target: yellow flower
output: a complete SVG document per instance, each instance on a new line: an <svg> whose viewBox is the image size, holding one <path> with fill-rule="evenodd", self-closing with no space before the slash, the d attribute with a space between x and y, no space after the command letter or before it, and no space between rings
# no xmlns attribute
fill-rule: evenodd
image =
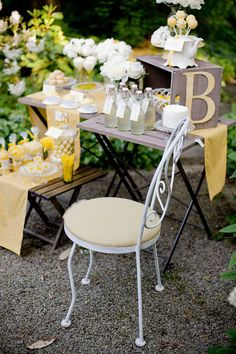
<svg viewBox="0 0 236 354"><path fill-rule="evenodd" d="M53 150L54 148L54 143L52 138L50 137L45 137L41 139L40 142L42 145L45 153L45 151Z"/></svg>

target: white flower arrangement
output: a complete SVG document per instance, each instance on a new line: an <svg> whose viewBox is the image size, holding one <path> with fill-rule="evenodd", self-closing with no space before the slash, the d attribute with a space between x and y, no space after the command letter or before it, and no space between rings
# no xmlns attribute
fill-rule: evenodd
<svg viewBox="0 0 236 354"><path fill-rule="evenodd" d="M117 41L112 38L109 38L104 41L99 43L97 46L96 51L96 55L99 62L102 63L106 62L109 59L114 56L120 55L127 59L128 59L130 55L132 50L131 46L127 45L124 41Z"/></svg>
<svg viewBox="0 0 236 354"><path fill-rule="evenodd" d="M83 69L84 69L89 72L93 70L97 63L96 50L97 46L92 38L87 39L79 38L72 38L64 47L63 52L68 58L73 59L73 64L79 71Z"/></svg>
<svg viewBox="0 0 236 354"><path fill-rule="evenodd" d="M168 5L179 5L183 7L190 7L192 9L196 9L200 10L202 5L204 4L204 0L156 0L156 3L164 3Z"/></svg>
<svg viewBox="0 0 236 354"><path fill-rule="evenodd" d="M18 83L14 84L8 84L8 90L11 94L16 96L20 96L24 93L25 89L25 82L24 80L20 80Z"/></svg>
<svg viewBox="0 0 236 354"><path fill-rule="evenodd" d="M127 59L120 55L116 55L107 60L101 67L101 75L107 78L112 82L117 81L121 81L125 82L130 78L136 80L140 78L144 75L145 75L145 71L142 64L139 62L131 61Z"/></svg>

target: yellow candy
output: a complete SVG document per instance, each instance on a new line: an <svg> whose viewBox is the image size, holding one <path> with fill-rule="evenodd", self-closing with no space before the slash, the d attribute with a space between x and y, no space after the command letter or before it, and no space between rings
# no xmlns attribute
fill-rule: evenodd
<svg viewBox="0 0 236 354"><path fill-rule="evenodd" d="M175 26L177 21L176 20L174 17L169 17L167 22L168 26L173 27Z"/></svg>
<svg viewBox="0 0 236 354"><path fill-rule="evenodd" d="M179 19L183 19L187 16L186 15L185 11L182 11L180 10L176 12L176 18Z"/></svg>

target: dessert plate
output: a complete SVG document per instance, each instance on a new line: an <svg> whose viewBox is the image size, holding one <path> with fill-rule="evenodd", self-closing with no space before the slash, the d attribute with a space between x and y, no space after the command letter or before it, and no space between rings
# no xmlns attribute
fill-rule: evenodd
<svg viewBox="0 0 236 354"><path fill-rule="evenodd" d="M19 173L21 176L38 177L45 177L53 175L57 173L58 171L58 167L55 165L50 163L46 163L47 165L43 168L40 170L35 166L33 162L26 165L21 166L19 169Z"/></svg>
<svg viewBox="0 0 236 354"><path fill-rule="evenodd" d="M47 96L43 101L44 104L49 105L57 105L61 103L61 98L58 96Z"/></svg>
<svg viewBox="0 0 236 354"><path fill-rule="evenodd" d="M97 109L95 105L91 104L89 105L83 105L77 110L81 113L88 114L92 114L97 113Z"/></svg>
<svg viewBox="0 0 236 354"><path fill-rule="evenodd" d="M69 100L70 99L66 100L63 100L61 104L60 103L60 107L67 109L74 109L79 107L80 105L79 103L74 100Z"/></svg>

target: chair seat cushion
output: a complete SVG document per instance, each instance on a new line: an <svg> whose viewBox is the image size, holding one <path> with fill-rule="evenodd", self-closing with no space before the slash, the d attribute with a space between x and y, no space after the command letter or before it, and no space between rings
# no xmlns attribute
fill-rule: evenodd
<svg viewBox="0 0 236 354"><path fill-rule="evenodd" d="M136 245L140 230L144 208L144 204L130 200L121 198L112 198L106 197L104 198L100 198L81 201L72 205L66 212L64 216L64 223L69 232L79 239L92 244L107 247L127 247ZM160 225L159 225L152 229L144 228L142 243L146 242L154 238L160 231ZM157 215L155 221L160 220Z"/></svg>

